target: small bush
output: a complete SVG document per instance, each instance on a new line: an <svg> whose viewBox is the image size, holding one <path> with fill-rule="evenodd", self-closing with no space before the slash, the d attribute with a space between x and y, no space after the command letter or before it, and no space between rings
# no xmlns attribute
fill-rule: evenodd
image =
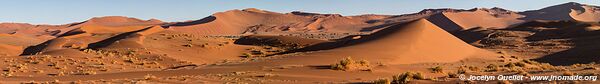
<svg viewBox="0 0 600 84"><path fill-rule="evenodd" d="M13 76L13 73L9 71L10 72L4 72L3 71L2 76L6 77L10 77Z"/></svg>
<svg viewBox="0 0 600 84"><path fill-rule="evenodd" d="M514 68L518 66L516 64L511 62L512 63L509 63L505 65L504 66L504 67L513 68Z"/></svg>
<svg viewBox="0 0 600 84"><path fill-rule="evenodd" d="M339 62L335 64L331 64L330 68L334 70L345 70L343 71L354 69L366 70L370 70L369 63L368 61L364 60L359 61L355 61L350 57L348 57L344 59L339 61Z"/></svg>
<svg viewBox="0 0 600 84"><path fill-rule="evenodd" d="M388 79L379 79L372 82L375 84L391 84L391 81Z"/></svg>
<svg viewBox="0 0 600 84"><path fill-rule="evenodd" d="M584 70L599 70L597 68L592 66L587 66L589 67L585 67Z"/></svg>
<svg viewBox="0 0 600 84"><path fill-rule="evenodd" d="M255 56L249 53L243 53L241 57L248 58L254 57Z"/></svg>
<svg viewBox="0 0 600 84"><path fill-rule="evenodd" d="M405 72L405 73L394 76L393 75L392 83L397 84L406 84L410 82L411 80L416 79L424 79L424 77L421 73L415 72L417 73L413 72Z"/></svg>
<svg viewBox="0 0 600 84"><path fill-rule="evenodd" d="M443 67L439 66L434 67L430 68L431 71L435 73L443 73Z"/></svg>
<svg viewBox="0 0 600 84"><path fill-rule="evenodd" d="M541 63L543 64L539 65L542 69L549 69L556 70L557 68L552 65L551 65L547 63Z"/></svg>
<svg viewBox="0 0 600 84"><path fill-rule="evenodd" d="M458 78L460 76L456 73L447 73L447 77L452 78Z"/></svg>
<svg viewBox="0 0 600 84"><path fill-rule="evenodd" d="M459 74L464 74L468 71L467 70L463 68L459 68L456 73Z"/></svg>
<svg viewBox="0 0 600 84"><path fill-rule="evenodd" d="M526 63L522 62L516 62L515 65L519 67L525 67L526 65Z"/></svg>
<svg viewBox="0 0 600 84"><path fill-rule="evenodd" d="M486 66L487 70L485 70L486 72L499 71L500 69L498 65L492 64L488 64L490 65Z"/></svg>
<svg viewBox="0 0 600 84"><path fill-rule="evenodd" d="M144 76L144 80L150 80L157 79L157 77L151 74L148 74Z"/></svg>
<svg viewBox="0 0 600 84"><path fill-rule="evenodd" d="M516 74L522 75L525 76L529 76L530 75L527 71L523 70L519 70Z"/></svg>
<svg viewBox="0 0 600 84"><path fill-rule="evenodd" d="M96 73L96 71L90 70L80 70L74 74L79 75L95 75Z"/></svg>

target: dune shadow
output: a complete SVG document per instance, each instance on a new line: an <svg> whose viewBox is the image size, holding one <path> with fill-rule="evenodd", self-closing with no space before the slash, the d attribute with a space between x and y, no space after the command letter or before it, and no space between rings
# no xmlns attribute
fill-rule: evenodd
<svg viewBox="0 0 600 84"><path fill-rule="evenodd" d="M516 19L529 21L532 20L574 20L571 15L570 17L571 10L580 11L583 13L584 12L586 12L585 8L581 7L579 3L569 2L570 3L561 4L548 7L539 10L535 10L520 12L517 14L523 15L526 17L518 18Z"/></svg>
<svg viewBox="0 0 600 84"><path fill-rule="evenodd" d="M359 44L382 38L385 38L395 32L400 31L403 27L410 23L415 22L413 21L410 22L400 23L393 24L369 35L353 35L347 36L343 38L337 39L335 41L331 42L320 43L302 48L283 52L275 54L269 55L267 56L280 55L292 53L301 52L317 51L322 50L328 50L343 47L351 46ZM362 37L358 39L353 39L358 36Z"/></svg>
<svg viewBox="0 0 600 84"><path fill-rule="evenodd" d="M542 31L535 34L527 38L527 40L534 41L538 41L554 39L569 39L568 41L574 46L573 48L566 50L550 54L539 58L533 59L533 60L546 63L549 63L553 65L561 65L584 64L596 62L600 62L600 53L597 52L600 51L600 45L597 43L600 43L600 31L582 31L584 27L591 25L587 24L574 24L576 25L564 26L551 31Z"/></svg>
<svg viewBox="0 0 600 84"><path fill-rule="evenodd" d="M48 43L50 43L54 40L49 40L47 41L42 43L34 46L30 46L24 49L21 55L19 56L34 55L40 52L50 44Z"/></svg>
<svg viewBox="0 0 600 84"><path fill-rule="evenodd" d="M88 44L88 49L93 49L102 48L110 45L118 41L126 38L138 32L147 30L151 28L152 27L148 27L146 28L134 31L127 32L119 34L110 38L102 40L102 41L97 42Z"/></svg>
<svg viewBox="0 0 600 84"><path fill-rule="evenodd" d="M427 18L426 19L435 25L449 32L464 30L463 29L460 25L457 24L449 18L446 16L442 14L444 13L440 13L432 15Z"/></svg>
<svg viewBox="0 0 600 84"><path fill-rule="evenodd" d="M371 32L375 30L387 27L391 25L393 25L393 23L390 24L390 23L386 24L385 24L373 26L369 27L363 28L360 30L358 31L363 32Z"/></svg>
<svg viewBox="0 0 600 84"><path fill-rule="evenodd" d="M172 24L164 26L162 27L164 28L168 28L170 26L188 26L193 25L202 24L206 23L211 22L217 19L217 17L213 16L210 16L206 17L202 19L193 21L185 22L179 22Z"/></svg>
<svg viewBox="0 0 600 84"><path fill-rule="evenodd" d="M482 33L481 30L486 30L480 27L475 27L477 28L469 28L469 30L464 30L451 32L449 32L453 35L458 38L467 43L472 43L480 40L485 38L487 35L486 33Z"/></svg>
<svg viewBox="0 0 600 84"><path fill-rule="evenodd" d="M598 57L600 54L596 52L600 50L600 46L596 46L594 47L575 47L575 48L559 52L544 56L544 57L534 59L534 60L539 62L548 63L552 65L562 65L567 66L565 65L579 64L583 64L599 62L600 61L600 57Z"/></svg>

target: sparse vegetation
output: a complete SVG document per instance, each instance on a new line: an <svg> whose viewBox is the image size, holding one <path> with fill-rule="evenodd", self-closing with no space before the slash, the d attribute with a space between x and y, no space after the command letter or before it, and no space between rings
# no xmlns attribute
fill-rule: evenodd
<svg viewBox="0 0 600 84"><path fill-rule="evenodd" d="M500 69L498 65L493 64L489 64L489 65L485 67L488 68L484 71L488 72L499 71Z"/></svg>
<svg viewBox="0 0 600 84"><path fill-rule="evenodd" d="M587 70L597 70L599 69L593 66L589 66L582 69Z"/></svg>
<svg viewBox="0 0 600 84"><path fill-rule="evenodd" d="M7 71L9 72L4 72L3 71L2 76L6 77L10 77L13 76L13 72Z"/></svg>
<svg viewBox="0 0 600 84"><path fill-rule="evenodd" d="M416 79L418 80L425 79L423 75L421 73L417 72L405 72L405 73L397 75L392 77L392 82L390 83L397 84L406 84L410 82L411 80Z"/></svg>
<svg viewBox="0 0 600 84"><path fill-rule="evenodd" d="M375 84L391 84L391 81L389 79L383 78L384 79L379 79L372 82Z"/></svg>
<svg viewBox="0 0 600 84"><path fill-rule="evenodd" d="M357 61L354 60L350 57L348 57L344 59L339 61L338 63L334 64L333 64L329 67L334 70L342 70L344 71L357 69L362 70L370 70L369 62L365 60Z"/></svg>
<svg viewBox="0 0 600 84"><path fill-rule="evenodd" d="M148 74L144 76L144 80L150 80L157 79L157 77L151 74Z"/></svg>
<svg viewBox="0 0 600 84"><path fill-rule="evenodd" d="M466 69L461 67L461 68L458 69L456 73L459 74L464 74L468 71Z"/></svg>
<svg viewBox="0 0 600 84"><path fill-rule="evenodd" d="M80 70L74 73L76 75L95 75L96 73L96 71L92 70Z"/></svg>
<svg viewBox="0 0 600 84"><path fill-rule="evenodd" d="M432 72L437 73L444 73L443 68L444 67L438 66L430 68L429 68Z"/></svg>
<svg viewBox="0 0 600 84"><path fill-rule="evenodd" d="M241 57L247 58L251 58L255 56L249 53L243 53Z"/></svg>

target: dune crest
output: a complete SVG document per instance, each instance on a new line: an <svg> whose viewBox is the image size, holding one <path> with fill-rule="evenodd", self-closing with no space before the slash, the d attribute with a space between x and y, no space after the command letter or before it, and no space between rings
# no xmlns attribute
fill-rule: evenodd
<svg viewBox="0 0 600 84"><path fill-rule="evenodd" d="M253 8L248 9L240 10L231 10L223 12L219 12L200 20L184 22L173 23L167 26L177 31L189 32L210 35L230 35L247 33L252 34L270 33L281 34L287 32L314 32L318 31L339 32L357 32L362 30L362 28L379 25L383 23L367 23L367 21L377 19L384 19L380 17L351 16L342 16L338 14L320 14L312 13L294 12L285 14L267 11Z"/></svg>
<svg viewBox="0 0 600 84"><path fill-rule="evenodd" d="M598 12L600 8L600 7L583 4L572 2L568 2L570 3L566 3L548 7L538 10L534 10L530 11L520 12L520 14L527 16L521 19L528 20L574 20L588 22L596 22L600 21L600 12Z"/></svg>

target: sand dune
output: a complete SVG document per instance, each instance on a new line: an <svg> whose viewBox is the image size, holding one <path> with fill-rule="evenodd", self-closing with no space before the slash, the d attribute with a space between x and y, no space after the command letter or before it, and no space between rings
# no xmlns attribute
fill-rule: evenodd
<svg viewBox="0 0 600 84"><path fill-rule="evenodd" d="M375 19L380 19L382 18L362 17L345 17L340 15L332 14L313 14L298 12L287 13L287 14L278 13L250 8L252 9L237 10L233 10L222 12L216 13L211 16L204 18L200 20L185 22L171 24L169 28L172 28L178 31L199 33L202 34L229 34L258 33L262 33L269 32L269 33L286 31L295 32L300 32L324 30L331 30L331 32L337 32L360 31L362 27L375 26L368 23L364 23L368 20Z"/></svg>
<svg viewBox="0 0 600 84"><path fill-rule="evenodd" d="M539 10L535 10L522 12L520 14L527 16L521 19L528 20L575 20L589 22L596 22L600 21L600 13L597 12L600 7L588 5L572 2L568 3L547 7Z"/></svg>
<svg viewBox="0 0 600 84"><path fill-rule="evenodd" d="M476 8L465 10L467 9L454 9L450 8L430 9L425 9L419 12L415 13L399 15L389 17L382 20L375 20L378 21L383 21L387 22L400 23L407 22L423 18L426 18L433 23L439 26L445 30L453 32L455 31L466 30L473 28L479 27L484 28L502 28L506 27L523 22L524 21L517 19L523 16L516 12L496 7L492 8Z"/></svg>
<svg viewBox="0 0 600 84"><path fill-rule="evenodd" d="M280 64L295 64L318 65L326 64L342 58L349 57L357 59L364 59L373 62L388 64L404 64L427 63L434 63L457 62L461 60L470 58L483 59L488 59L496 54L472 46L464 42L428 21L424 19L421 19L413 22L391 26L385 29L364 37L350 44L344 45L341 47L328 50L315 51L302 56L292 57L285 59L274 61L270 61L265 65ZM302 60L313 60L311 61L304 61Z"/></svg>
<svg viewBox="0 0 600 84"><path fill-rule="evenodd" d="M435 24L442 27L443 28L448 31L453 31L466 30L477 27L486 28L504 28L524 21L517 19L521 17L521 15L519 15L514 12L507 11L503 12L493 12L494 10L493 9L477 8L476 9L472 9L467 11L455 12L444 12L437 14L435 14L428 18L428 20L430 20ZM450 22L447 21L452 21Z"/></svg>
<svg viewBox="0 0 600 84"><path fill-rule="evenodd" d="M23 47L19 46L8 45L4 44L0 44L0 50L3 50L1 51L0 52L0 56L16 56L20 55L23 50Z"/></svg>
<svg viewBox="0 0 600 84"><path fill-rule="evenodd" d="M484 50L469 45L426 20L422 19L407 24L392 26L390 27L375 33L366 38L368 41L349 46L323 52L328 54L336 53L342 56L350 56L358 58L377 60L385 63L396 64L427 63L425 62L455 62L470 57L481 57L492 56L493 54ZM438 48L443 47L445 48Z"/></svg>
<svg viewBox="0 0 600 84"><path fill-rule="evenodd" d="M126 17L120 16L107 16L103 17L95 17L88 20L80 24L81 25L94 24L108 26L124 26L141 25L154 25L163 23L162 21L155 19L146 20L142 20L135 18Z"/></svg>

